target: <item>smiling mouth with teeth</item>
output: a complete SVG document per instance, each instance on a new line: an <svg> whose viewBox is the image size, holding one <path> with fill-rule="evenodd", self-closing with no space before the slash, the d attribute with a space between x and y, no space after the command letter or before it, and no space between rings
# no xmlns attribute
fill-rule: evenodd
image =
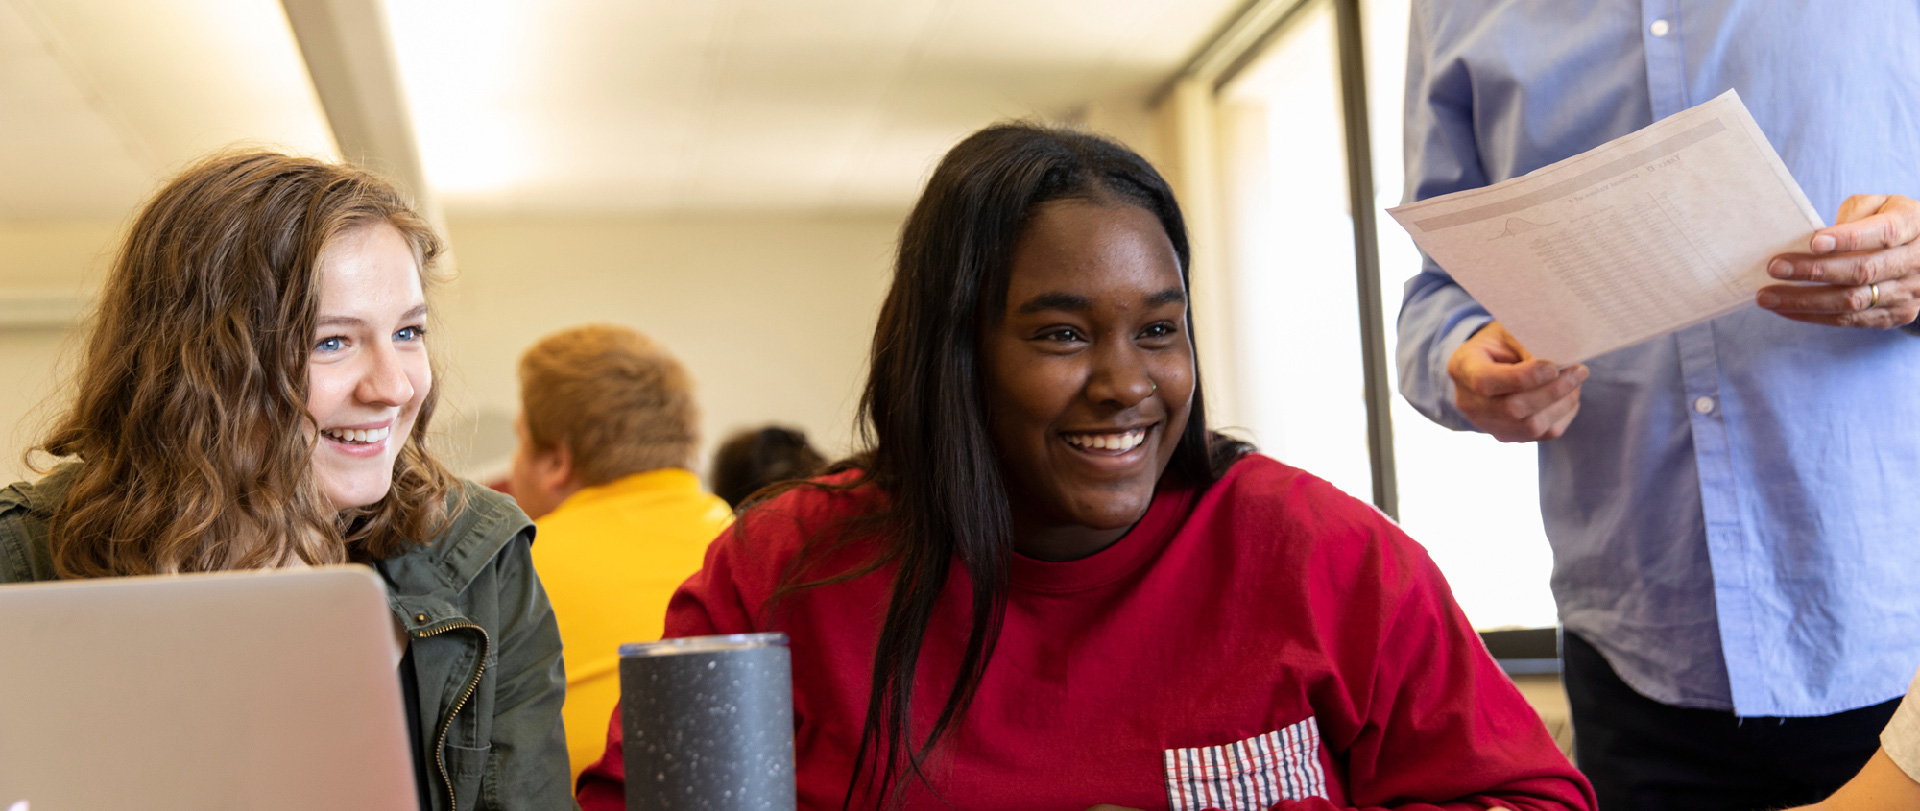
<svg viewBox="0 0 1920 811"><path fill-rule="evenodd" d="M320 432L329 439L347 444L368 444L381 441L387 438L391 431L391 426L374 429L358 430L327 429Z"/></svg>
<svg viewBox="0 0 1920 811"><path fill-rule="evenodd" d="M1132 449L1144 441L1148 429L1143 428L1117 433L1066 433L1061 435L1065 441L1081 449L1110 451L1123 453Z"/></svg>

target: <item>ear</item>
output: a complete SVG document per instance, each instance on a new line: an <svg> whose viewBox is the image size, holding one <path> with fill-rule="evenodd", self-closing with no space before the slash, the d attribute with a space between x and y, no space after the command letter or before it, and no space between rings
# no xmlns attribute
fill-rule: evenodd
<svg viewBox="0 0 1920 811"><path fill-rule="evenodd" d="M551 449L540 452L535 460L536 470L536 480L540 487L549 492L563 497L574 490L574 471L570 452L565 444L556 443Z"/></svg>

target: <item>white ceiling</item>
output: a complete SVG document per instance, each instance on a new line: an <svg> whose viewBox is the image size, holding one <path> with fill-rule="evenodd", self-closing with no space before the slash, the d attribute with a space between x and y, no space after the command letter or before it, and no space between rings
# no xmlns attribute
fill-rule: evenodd
<svg viewBox="0 0 1920 811"><path fill-rule="evenodd" d="M388 20L428 180L450 214L653 213L753 209L893 208L909 203L936 157L967 131L1007 117L1071 118L1089 104L1139 105L1236 6L1237 0L386 0ZM274 143L304 152L333 154L332 140L279 2L261 0L0 0L0 220L121 219L160 180L199 154L239 141Z"/></svg>
<svg viewBox="0 0 1920 811"><path fill-rule="evenodd" d="M1214 0L711 0L692 2L611 0L386 0L427 176L450 212L481 210L653 210L901 206L910 201L934 159L965 133L1003 117L1064 115L1093 101L1123 97L1136 103L1170 74L1238 2Z"/></svg>
<svg viewBox="0 0 1920 811"><path fill-rule="evenodd" d="M201 154L239 143L267 144L310 154L334 154L332 141L279 4L270 0L0 0L0 221L120 220L164 178Z"/></svg>

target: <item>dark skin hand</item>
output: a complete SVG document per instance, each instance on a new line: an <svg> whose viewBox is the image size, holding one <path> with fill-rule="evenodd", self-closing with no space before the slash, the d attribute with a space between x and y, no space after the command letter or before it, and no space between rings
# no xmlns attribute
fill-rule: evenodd
<svg viewBox="0 0 1920 811"><path fill-rule="evenodd" d="M1808 242L1809 252L1779 254L1769 263L1768 272L1775 278L1796 283L1767 286L1757 293L1756 304L1791 320L1824 325L1879 329L1896 328L1913 322L1920 313L1920 202L1898 195L1858 195L1848 198L1841 206L1833 226L1816 231Z"/></svg>

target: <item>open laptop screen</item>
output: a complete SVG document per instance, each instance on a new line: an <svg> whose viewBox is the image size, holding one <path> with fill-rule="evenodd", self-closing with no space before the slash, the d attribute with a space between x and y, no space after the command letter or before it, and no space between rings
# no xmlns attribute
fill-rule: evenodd
<svg viewBox="0 0 1920 811"><path fill-rule="evenodd" d="M111 808L205 811L268 808L302 811L343 808L418 811L413 767L395 662L394 625L381 579L363 565L295 570L90 580L0 587L0 808L22 811L88 811Z"/></svg>

